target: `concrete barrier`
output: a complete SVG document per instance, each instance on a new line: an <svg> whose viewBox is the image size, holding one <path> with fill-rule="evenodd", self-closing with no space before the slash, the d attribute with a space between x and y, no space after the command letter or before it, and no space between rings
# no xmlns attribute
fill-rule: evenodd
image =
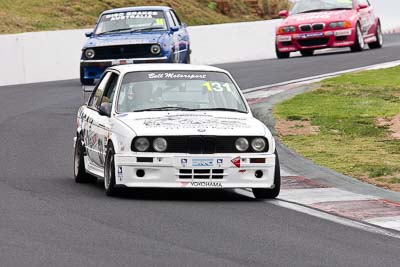
<svg viewBox="0 0 400 267"><path fill-rule="evenodd" d="M0 49L3 62L0 66L1 75L0 85L18 84L79 78L79 64L82 46L86 38L83 33L91 30L85 30L74 30L28 33L9 35L0 35ZM270 58L274 56L274 31L277 20L265 21L188 27L192 43L192 62L196 64L211 64Z"/></svg>
<svg viewBox="0 0 400 267"><path fill-rule="evenodd" d="M6 85L70 79L79 78L79 63L82 46L86 38L83 33L91 30L68 30L66 31L56 31L18 34L12 35L0 35L0 57L2 61L0 68L0 85ZM271 58L275 57L274 38L274 30L280 20L273 20L269 21L263 21L201 26L189 27L192 44L192 62L196 64L212 64L245 61ZM381 18L384 31L389 32L393 29L400 26L400 22L393 11L400 7L399 0L388 0L382 1L372 0L377 13Z"/></svg>

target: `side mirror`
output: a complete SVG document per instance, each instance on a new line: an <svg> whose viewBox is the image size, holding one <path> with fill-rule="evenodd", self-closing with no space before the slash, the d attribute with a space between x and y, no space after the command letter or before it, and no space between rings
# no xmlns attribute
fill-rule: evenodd
<svg viewBox="0 0 400 267"><path fill-rule="evenodd" d="M111 103L103 102L105 103L101 103L101 106L99 108L99 113L101 116L105 116L110 117L111 115Z"/></svg>
<svg viewBox="0 0 400 267"><path fill-rule="evenodd" d="M289 16L289 12L287 10L283 10L279 12L279 16L283 18L285 18Z"/></svg>
<svg viewBox="0 0 400 267"><path fill-rule="evenodd" d="M94 32L87 32L86 31L85 36L89 38L92 37L93 33Z"/></svg>
<svg viewBox="0 0 400 267"><path fill-rule="evenodd" d="M186 23L182 23L182 27L185 28L187 28L187 24Z"/></svg>
<svg viewBox="0 0 400 267"><path fill-rule="evenodd" d="M179 27L178 26L174 26L170 28L171 32L175 32L179 31Z"/></svg>
<svg viewBox="0 0 400 267"><path fill-rule="evenodd" d="M364 9L370 7L366 4L360 3L358 7L359 10Z"/></svg>

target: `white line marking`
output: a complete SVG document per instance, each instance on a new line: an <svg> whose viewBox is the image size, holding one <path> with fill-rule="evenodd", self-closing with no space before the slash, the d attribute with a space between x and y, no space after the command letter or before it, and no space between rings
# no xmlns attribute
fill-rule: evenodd
<svg viewBox="0 0 400 267"><path fill-rule="evenodd" d="M244 89L242 90L244 94L246 94L257 91L264 90L276 87L283 86L291 84L306 84L318 82L325 79L335 77L343 74L360 71L380 69L393 67L398 66L400 65L400 60L396 60L398 61L395 61L384 63L367 66L363 67L350 69L331 73L314 76L288 81L283 82L269 85L262 86L251 88Z"/></svg>
<svg viewBox="0 0 400 267"><path fill-rule="evenodd" d="M288 171L281 167L280 173L281 171L281 176L299 176L295 174L289 171Z"/></svg>
<svg viewBox="0 0 400 267"><path fill-rule="evenodd" d="M246 99L257 98L265 98L282 92L286 90L270 90L268 91L259 91L251 92L246 94Z"/></svg>
<svg viewBox="0 0 400 267"><path fill-rule="evenodd" d="M394 229L398 231L400 231L400 216L395 216L397 217L385 217L375 218L364 220L371 224L377 225L385 228L389 228Z"/></svg>
<svg viewBox="0 0 400 267"><path fill-rule="evenodd" d="M279 198L287 201L299 203L304 205L308 205L322 202L341 201L369 200L373 199L377 199L377 197L365 195L358 194L343 190L335 188L315 188L311 189L301 189L281 190Z"/></svg>
<svg viewBox="0 0 400 267"><path fill-rule="evenodd" d="M371 233L379 234L396 238L400 239L400 234L395 232L371 225L361 222L356 221L346 218L338 216L321 211L320 211L307 207L297 204L277 199L273 200L266 200L265 202L281 207L296 211L302 213L343 225L370 232ZM244 190L240 189L236 189L235 192L249 197L253 197L253 194L249 191Z"/></svg>

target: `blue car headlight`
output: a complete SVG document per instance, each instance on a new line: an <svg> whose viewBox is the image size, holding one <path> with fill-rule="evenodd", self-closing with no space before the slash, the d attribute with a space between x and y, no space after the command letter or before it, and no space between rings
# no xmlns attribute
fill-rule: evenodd
<svg viewBox="0 0 400 267"><path fill-rule="evenodd" d="M150 49L152 54L157 55L161 53L161 49L160 45L156 44L155 44L153 45L152 45Z"/></svg>
<svg viewBox="0 0 400 267"><path fill-rule="evenodd" d="M95 56L95 51L92 49L86 49L84 53L86 58L89 59L93 59Z"/></svg>

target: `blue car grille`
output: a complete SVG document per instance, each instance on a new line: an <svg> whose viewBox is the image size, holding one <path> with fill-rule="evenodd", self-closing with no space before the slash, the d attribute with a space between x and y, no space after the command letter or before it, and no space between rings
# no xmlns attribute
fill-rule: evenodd
<svg viewBox="0 0 400 267"><path fill-rule="evenodd" d="M108 59L116 59L141 58L156 57L151 52L150 47L151 49L152 44L136 44L134 45L128 45L114 46L100 47L94 48L95 52L95 58L93 58L97 60Z"/></svg>

